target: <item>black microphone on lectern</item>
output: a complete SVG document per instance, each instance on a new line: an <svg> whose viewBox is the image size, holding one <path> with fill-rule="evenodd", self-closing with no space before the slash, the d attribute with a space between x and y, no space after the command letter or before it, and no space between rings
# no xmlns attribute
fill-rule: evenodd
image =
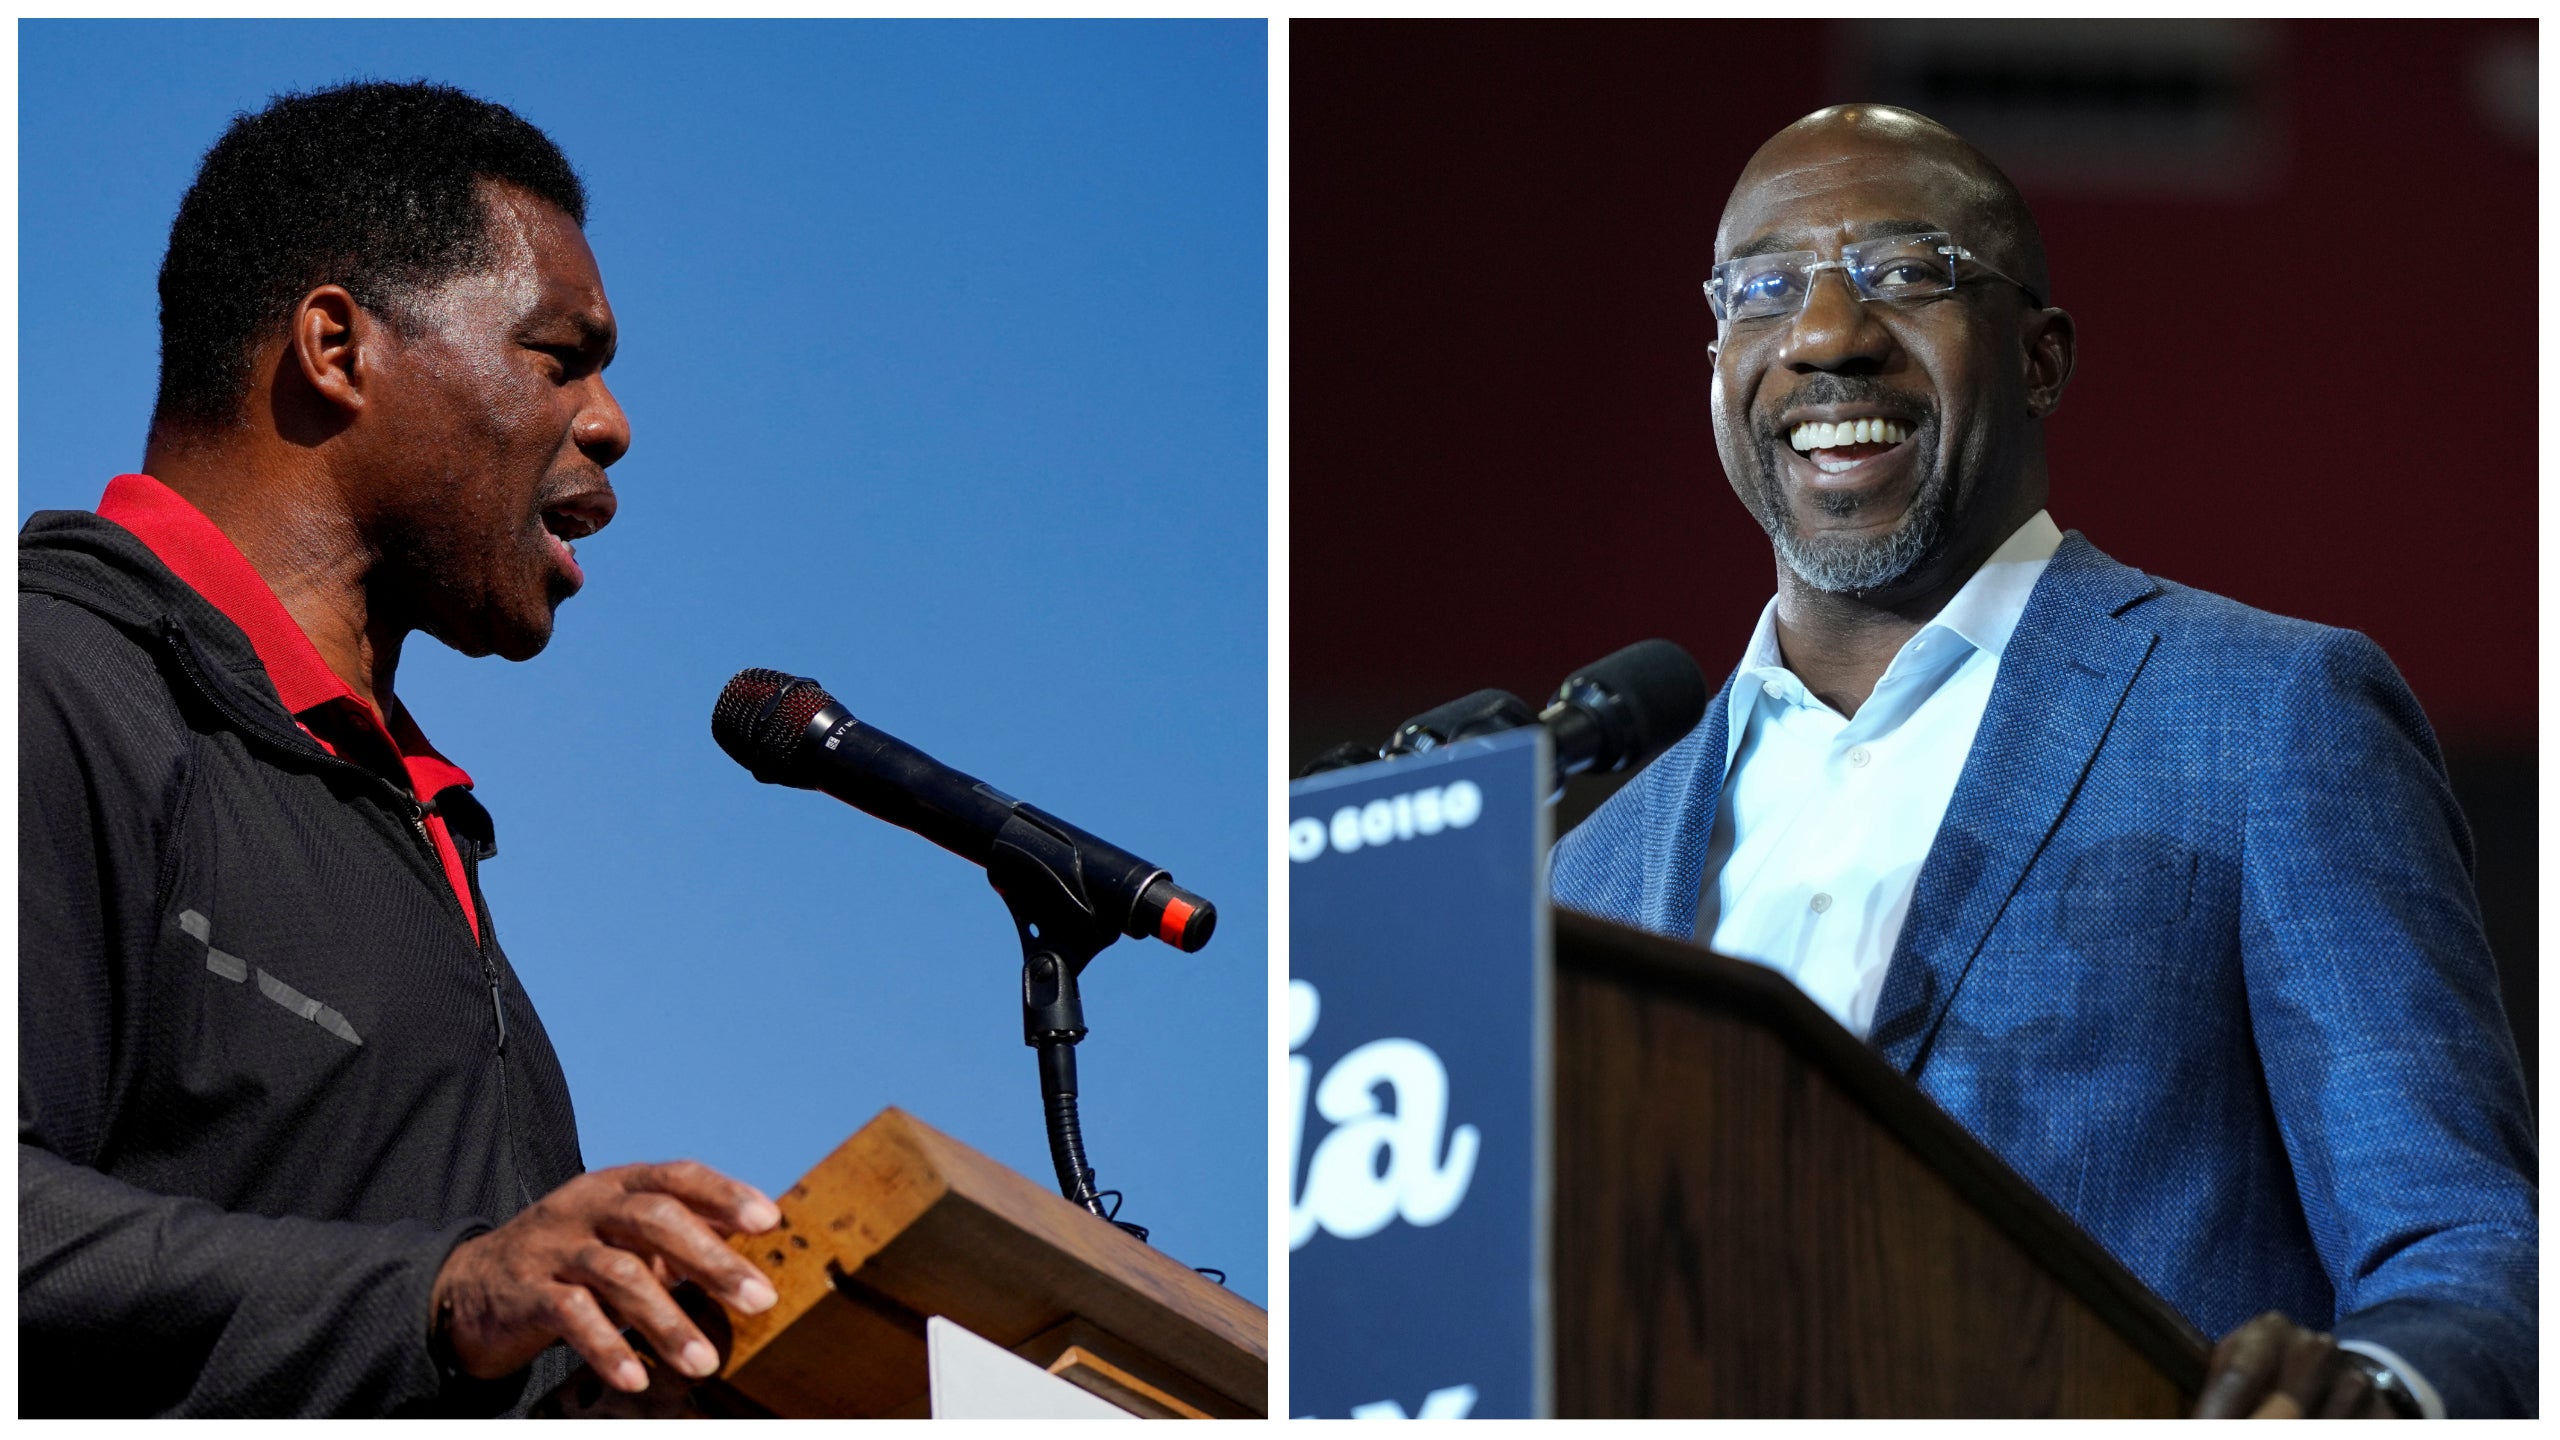
<svg viewBox="0 0 2560 1440"><path fill-rule="evenodd" d="M1607 773L1641 767L1695 728L1704 716L1709 697L1702 671L1684 649L1666 639L1641 640L1574 672L1560 685L1555 701L1538 717L1552 735L1557 774Z"/></svg>
<svg viewBox="0 0 2560 1440"><path fill-rule="evenodd" d="M762 782L820 791L919 835L984 868L1000 843L1039 853L1094 919L1132 937L1158 939L1192 953L1208 943L1217 917L1212 903L1175 885L1166 871L957 770L857 719L815 680L753 667L739 672L722 691L712 715L712 731L721 748Z"/></svg>
<svg viewBox="0 0 2560 1440"><path fill-rule="evenodd" d="M1483 690L1416 715L1399 726L1374 756L1387 759L1423 752L1470 738L1541 723L1550 732L1557 778L1586 772L1609 773L1641 767L1693 729L1704 716L1708 695L1703 672L1681 647L1665 639L1639 641L1571 673L1545 711L1533 711L1520 698L1499 689ZM1300 776L1365 762L1371 755L1361 747L1337 746L1300 771Z"/></svg>
<svg viewBox="0 0 2560 1440"><path fill-rule="evenodd" d="M1539 715L1514 694L1498 689L1485 689L1426 711L1402 723L1378 753L1379 759L1419 753L1463 740L1538 723Z"/></svg>

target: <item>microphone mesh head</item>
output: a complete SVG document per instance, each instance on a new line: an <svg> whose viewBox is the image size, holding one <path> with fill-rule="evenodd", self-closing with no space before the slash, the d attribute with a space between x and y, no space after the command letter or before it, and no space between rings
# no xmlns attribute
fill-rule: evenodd
<svg viewBox="0 0 2560 1440"><path fill-rule="evenodd" d="M834 700L817 681L768 669L752 668L741 671L725 686L714 706L711 728L716 741L731 758L767 783L791 783L784 778L803 740L807 722Z"/></svg>

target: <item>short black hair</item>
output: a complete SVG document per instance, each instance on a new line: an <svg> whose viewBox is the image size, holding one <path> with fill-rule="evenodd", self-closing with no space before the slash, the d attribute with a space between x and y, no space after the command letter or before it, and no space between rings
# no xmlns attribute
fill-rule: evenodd
<svg viewBox="0 0 2560 1440"><path fill-rule="evenodd" d="M587 203L583 184L555 142L506 107L433 83L364 81L274 97L260 113L240 113L207 155L178 209L159 276L161 364L153 424L220 425L237 419L250 388L250 357L305 293L322 284L343 284L361 305L398 323L403 297L491 262L480 182L508 183L550 202L583 228Z"/></svg>

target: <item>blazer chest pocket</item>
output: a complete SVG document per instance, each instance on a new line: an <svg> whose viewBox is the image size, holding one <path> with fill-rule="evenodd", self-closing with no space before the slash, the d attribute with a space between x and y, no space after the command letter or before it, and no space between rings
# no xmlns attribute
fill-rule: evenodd
<svg viewBox="0 0 2560 1440"><path fill-rule="evenodd" d="M2060 900L2056 924L2063 939L2077 947L2172 925L2186 918L2190 907L2196 867L2195 853L2159 835L2137 834L2106 839L2081 852L2071 863Z"/></svg>

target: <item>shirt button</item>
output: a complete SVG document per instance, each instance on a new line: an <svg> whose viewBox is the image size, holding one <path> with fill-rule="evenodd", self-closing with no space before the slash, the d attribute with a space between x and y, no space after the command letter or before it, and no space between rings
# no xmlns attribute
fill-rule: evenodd
<svg viewBox="0 0 2560 1440"><path fill-rule="evenodd" d="M1832 897L1827 893L1816 893L1811 900L1811 909L1818 914L1826 912L1832 906Z"/></svg>
<svg viewBox="0 0 2560 1440"><path fill-rule="evenodd" d="M1764 682L1762 687L1764 694L1772 698L1778 698L1783 696L1786 688L1778 681L1773 679Z"/></svg>
<svg viewBox="0 0 2560 1440"><path fill-rule="evenodd" d="M1848 753L1848 758L1852 766L1861 768L1868 765L1872 757L1867 747L1859 746L1852 748Z"/></svg>

